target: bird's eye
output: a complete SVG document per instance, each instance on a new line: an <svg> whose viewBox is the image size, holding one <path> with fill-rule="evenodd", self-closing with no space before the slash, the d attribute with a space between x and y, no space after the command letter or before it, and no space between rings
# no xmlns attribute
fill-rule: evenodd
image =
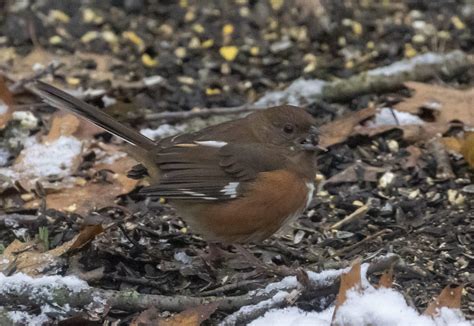
<svg viewBox="0 0 474 326"><path fill-rule="evenodd" d="M288 134L291 134L294 130L294 126L291 124L286 124L283 129L284 132Z"/></svg>

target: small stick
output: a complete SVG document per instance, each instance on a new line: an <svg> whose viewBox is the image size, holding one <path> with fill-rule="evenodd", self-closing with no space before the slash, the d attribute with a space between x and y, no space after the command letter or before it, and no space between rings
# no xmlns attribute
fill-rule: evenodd
<svg viewBox="0 0 474 326"><path fill-rule="evenodd" d="M352 213L341 220L337 222L330 227L330 229L334 230L338 230L339 229L343 226L361 218L365 216L365 215L369 209L369 205L365 205L360 207Z"/></svg>
<svg viewBox="0 0 474 326"><path fill-rule="evenodd" d="M145 120L175 120L188 119L198 117L206 117L212 115L219 115L236 114L254 111L261 109L261 107L257 107L249 105L242 105L242 106L226 108L215 108L195 110L187 111L171 112L153 113L145 115Z"/></svg>
<svg viewBox="0 0 474 326"><path fill-rule="evenodd" d="M446 180L453 179L457 176L453 172L450 159L448 154L446 150L437 137L428 143L428 147L433 155L436 161L437 165L436 178L440 180Z"/></svg>

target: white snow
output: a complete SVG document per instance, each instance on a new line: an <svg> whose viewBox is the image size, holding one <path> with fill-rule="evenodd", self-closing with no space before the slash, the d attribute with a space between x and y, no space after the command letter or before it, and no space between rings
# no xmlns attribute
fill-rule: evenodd
<svg viewBox="0 0 474 326"><path fill-rule="evenodd" d="M142 129L141 128L140 133L145 136L149 138L154 140L165 137L172 136L181 132L183 132L185 127L182 125L178 125L174 126L169 124L163 124L158 127L159 128L153 129L148 128Z"/></svg>
<svg viewBox="0 0 474 326"><path fill-rule="evenodd" d="M86 282L74 276L45 276L34 278L23 273L17 273L10 276L6 276L2 273L0 273L0 293L6 294L12 291L19 292L23 290L29 290L31 297L40 294L43 296L47 296L51 293L51 289L66 287L72 292L77 292L89 288Z"/></svg>
<svg viewBox="0 0 474 326"><path fill-rule="evenodd" d="M50 143L41 144L33 137L28 138L23 151L22 152L23 156L19 164L15 166L16 171L23 177L26 175L33 177L46 177L54 175L61 177L69 176L75 159L81 154L82 144L79 140L71 136L62 136Z"/></svg>
<svg viewBox="0 0 474 326"><path fill-rule="evenodd" d="M27 291L32 299L39 295L43 298L50 300L53 305L47 304L41 306L41 310L37 315L28 313L23 311L9 311L7 314L10 319L17 324L33 326L40 326L46 324L49 320L46 313L51 312L63 312L71 310L69 305L61 307L54 306L52 290L58 288L67 287L70 292L79 292L89 287L86 282L74 276L45 276L34 278L22 273L14 274L10 276L6 276L0 272L0 294L7 294L12 291L16 292Z"/></svg>
<svg viewBox="0 0 474 326"><path fill-rule="evenodd" d="M113 105L117 103L117 100L113 97L107 96L109 95L103 95L101 99L104 105L104 107L108 107Z"/></svg>
<svg viewBox="0 0 474 326"><path fill-rule="evenodd" d="M7 163L10 156L10 152L7 150L3 148L0 148L0 167L5 166Z"/></svg>
<svg viewBox="0 0 474 326"><path fill-rule="evenodd" d="M402 294L396 290L383 288L377 289L371 286L365 276L369 264L362 264L361 271L363 292L349 291L347 300L338 310L336 317L337 325L352 326L403 326L407 325L426 326L471 326L471 322L466 320L457 309L442 308L434 319L419 313L407 304ZM280 309L272 309L248 325L254 326L271 326L307 325L330 326L334 310L333 305L320 312L307 312L295 307L291 307ZM239 312L247 312L256 310L275 301L280 302L287 296L288 292L281 290L272 298L256 305L243 307ZM317 282L327 282L348 269L325 271L321 273L309 273L310 278ZM276 289L295 287L297 282L295 277L287 277L280 282L268 285L265 290L270 291ZM234 314L227 321L232 321Z"/></svg>
<svg viewBox="0 0 474 326"><path fill-rule="evenodd" d="M264 316L253 321L248 325L255 326L266 326L270 325L274 326L281 325L317 326L326 325L330 325L331 320L334 307L327 309L320 313L314 312L306 312L298 308L294 307L290 307L282 309L278 309L267 312Z"/></svg>
<svg viewBox="0 0 474 326"><path fill-rule="evenodd" d="M8 106L6 106L4 102L0 100L0 115L3 115L8 112Z"/></svg>
<svg viewBox="0 0 474 326"><path fill-rule="evenodd" d="M447 54L440 54L431 52L419 55L409 59L405 59L394 63L390 65L378 68L373 69L367 72L368 75L375 76L381 75L386 76L392 75L407 71L412 71L416 65L427 65L436 64L445 61L451 57L459 55L459 51L455 51Z"/></svg>
<svg viewBox="0 0 474 326"><path fill-rule="evenodd" d="M27 129L31 129L36 128L38 124L38 120L32 112L28 111L14 111L12 115L12 119L18 121L20 121L21 126Z"/></svg>
<svg viewBox="0 0 474 326"><path fill-rule="evenodd" d="M367 127L371 128L383 126L404 125L420 125L424 124L424 121L416 115L409 113L400 111L385 107L379 110L376 114L373 120L367 123Z"/></svg>
<svg viewBox="0 0 474 326"><path fill-rule="evenodd" d="M226 143L228 142L221 141L217 141L209 140L207 141L195 141L196 144L204 146L211 147L220 148L228 144Z"/></svg>
<svg viewBox="0 0 474 326"><path fill-rule="evenodd" d="M327 82L322 80L316 79L304 80L306 79L297 79L288 86L285 90L279 91L273 91L266 94L255 103L255 106L262 107L266 107L278 105L282 104L297 105L297 106L308 102L308 99L314 98L316 96L321 93L323 87Z"/></svg>

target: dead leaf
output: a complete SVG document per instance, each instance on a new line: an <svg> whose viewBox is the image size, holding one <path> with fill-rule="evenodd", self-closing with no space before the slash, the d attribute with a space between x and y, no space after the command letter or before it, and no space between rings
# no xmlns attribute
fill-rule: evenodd
<svg viewBox="0 0 474 326"><path fill-rule="evenodd" d="M131 326L198 326L205 321L215 312L219 305L218 301L213 303L211 303L190 308L187 309L166 319L160 317L158 311L153 307L144 311L132 321Z"/></svg>
<svg viewBox="0 0 474 326"><path fill-rule="evenodd" d="M342 142L346 140L349 136L353 134L354 128L358 125L363 121L370 118L375 114L376 110L375 108L367 108L346 115L342 117L324 125L320 129L321 133L320 140L320 145L323 147L328 147Z"/></svg>
<svg viewBox="0 0 474 326"><path fill-rule="evenodd" d="M92 227L92 226L84 229L70 241L66 242L60 246L44 252L40 244L34 241L26 242L15 240L8 246L0 257L0 272L11 270L15 270L15 272L21 272L33 276L44 275L50 271L54 272L65 264L65 260L62 256L74 249L78 249L93 239L99 234L103 232L101 225Z"/></svg>
<svg viewBox="0 0 474 326"><path fill-rule="evenodd" d="M75 116L71 114L66 114L58 112L53 118L50 129L48 135L44 138L44 142L51 142L56 140L62 136L70 136L74 134L78 129L80 124L80 120Z"/></svg>
<svg viewBox="0 0 474 326"><path fill-rule="evenodd" d="M121 61L111 56L84 52L77 52L72 55L62 54L60 55L46 51L42 48L35 48L27 56L15 56L10 67L9 72L12 78L19 80L31 76L33 71L32 66L43 66L45 67L53 61L64 64L61 72L68 76L80 75L86 72L89 78L99 81L113 81L116 77L111 68L113 65L120 64ZM77 68L84 66L79 64L86 60L93 60L96 64L96 70L87 70L84 68Z"/></svg>
<svg viewBox="0 0 474 326"><path fill-rule="evenodd" d="M378 286L380 288L392 288L393 282L393 268L391 268L383 273L379 281Z"/></svg>
<svg viewBox="0 0 474 326"><path fill-rule="evenodd" d="M11 117L13 113L13 106L14 104L13 95L8 88L3 77L0 76L0 129L3 129L11 118Z"/></svg>
<svg viewBox="0 0 474 326"><path fill-rule="evenodd" d="M334 313L333 314L332 321L331 325L335 325L334 321L339 307L342 306L347 299L347 292L351 290L360 291L361 289L361 262L358 258L352 265L350 271L341 275L341 278L339 290L336 300Z"/></svg>
<svg viewBox="0 0 474 326"><path fill-rule="evenodd" d="M413 96L395 105L395 108L400 111L416 114L422 117L428 116L427 120L434 119L435 122L447 125L451 122L458 121L467 126L474 126L474 87L466 90L461 90L435 85L416 82L406 82L405 86L414 90Z"/></svg>
<svg viewBox="0 0 474 326"><path fill-rule="evenodd" d="M381 167L377 167L371 166L362 162L356 162L348 167L344 170L334 175L327 180L324 184L331 184L347 182L352 182L365 181L374 182L378 181L379 174L386 172L386 168Z"/></svg>
<svg viewBox="0 0 474 326"><path fill-rule="evenodd" d="M62 211L74 212L82 215L87 213L96 208L101 208L113 204L117 196L131 192L135 188L139 181L127 178L126 174L137 162L129 157L123 157L111 164L101 164L94 167L97 170L99 166L103 169L109 170L114 173L108 181L99 183L89 182L83 185L77 184L70 188L59 189L58 192L47 194L46 199L46 205L48 208L55 209ZM36 208L40 203L39 199L27 203L26 208Z"/></svg>
<svg viewBox="0 0 474 326"><path fill-rule="evenodd" d="M453 151L463 155L464 158L471 168L474 168L474 132L465 132L464 138L450 137L445 137L440 140L447 150Z"/></svg>
<svg viewBox="0 0 474 326"><path fill-rule="evenodd" d="M406 148L406 151L410 154L406 157L405 157L401 160L401 164L404 169L414 168L418 166L419 164L419 160L422 154L422 153L419 147L412 145L411 145Z"/></svg>
<svg viewBox="0 0 474 326"><path fill-rule="evenodd" d="M385 125L377 127L356 126L354 129L354 134L358 134L367 136L372 137L391 130L398 129L402 131L404 140L414 143L431 139L438 134L442 134L449 130L451 124L431 123L426 123L422 125Z"/></svg>
<svg viewBox="0 0 474 326"><path fill-rule="evenodd" d="M462 285L450 284L444 288L437 298L430 303L424 312L424 315L435 316L439 313L439 309L444 307L452 309L460 309L463 286Z"/></svg>
<svg viewBox="0 0 474 326"><path fill-rule="evenodd" d="M97 224L99 225L88 225L83 228L77 237L76 237L74 242L70 245L69 250L70 251L81 248L88 243L98 235L104 232L104 230L101 224Z"/></svg>

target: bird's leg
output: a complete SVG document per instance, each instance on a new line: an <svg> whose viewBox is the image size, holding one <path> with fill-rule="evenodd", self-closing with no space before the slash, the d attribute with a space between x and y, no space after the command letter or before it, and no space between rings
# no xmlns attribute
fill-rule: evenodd
<svg viewBox="0 0 474 326"><path fill-rule="evenodd" d="M282 266L271 266L263 262L259 259L246 248L239 244L233 244L239 254L241 254L249 263L253 264L258 271L265 273L275 274L283 276L295 275L292 271L286 267Z"/></svg>

